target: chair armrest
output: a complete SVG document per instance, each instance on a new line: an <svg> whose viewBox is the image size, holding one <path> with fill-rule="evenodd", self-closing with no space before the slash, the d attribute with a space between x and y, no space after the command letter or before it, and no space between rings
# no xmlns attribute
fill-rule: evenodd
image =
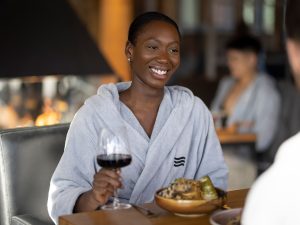
<svg viewBox="0 0 300 225"><path fill-rule="evenodd" d="M25 214L27 215L22 215L14 216L13 215L11 224L14 225L54 225L54 223L46 222L32 216L33 215Z"/></svg>

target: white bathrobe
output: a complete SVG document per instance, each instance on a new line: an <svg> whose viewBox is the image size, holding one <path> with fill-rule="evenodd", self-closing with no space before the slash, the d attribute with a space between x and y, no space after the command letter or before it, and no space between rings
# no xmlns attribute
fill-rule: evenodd
<svg viewBox="0 0 300 225"><path fill-rule="evenodd" d="M207 108L201 100L193 95L190 90L178 86L166 87L164 97L160 106L151 137L149 138L137 119L127 106L119 101L119 92L128 88L131 82L114 84L102 85L95 96L90 97L76 114L72 122L67 136L65 150L51 180L48 203L49 214L56 223L60 215L72 213L74 205L79 195L91 189L94 174L100 169L96 161L96 156L101 153L97 143L101 129L107 128L115 134L123 138L118 129L121 125L126 125L132 157L132 162L129 166L122 168L122 175L124 188L119 191L120 198L136 204L140 204L153 201L155 191L167 185L175 179L181 177L196 179L206 175L210 176L215 186L226 190L228 170L224 161L219 141L216 135L211 115Z"/></svg>

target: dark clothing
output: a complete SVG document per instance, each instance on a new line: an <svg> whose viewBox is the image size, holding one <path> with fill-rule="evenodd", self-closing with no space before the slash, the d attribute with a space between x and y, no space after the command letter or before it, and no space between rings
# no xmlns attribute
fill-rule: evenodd
<svg viewBox="0 0 300 225"><path fill-rule="evenodd" d="M274 140L268 152L267 158L272 162L276 153L280 145L286 140L297 133L300 129L300 90L297 90L295 86L290 82L285 81L278 84L279 90L281 94L282 101L282 106L278 123L278 127L274 137Z"/></svg>

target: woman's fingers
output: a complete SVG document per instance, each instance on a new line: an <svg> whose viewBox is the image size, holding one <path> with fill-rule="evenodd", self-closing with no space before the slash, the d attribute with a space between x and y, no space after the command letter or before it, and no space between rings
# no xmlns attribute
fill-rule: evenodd
<svg viewBox="0 0 300 225"><path fill-rule="evenodd" d="M102 167L94 176L92 192L95 199L102 205L106 203L108 201L109 197L113 196L115 189L119 188L122 186L120 172L119 170L111 170L103 168Z"/></svg>
<svg viewBox="0 0 300 225"><path fill-rule="evenodd" d="M106 203L111 196L113 196L113 191L112 191L109 189L104 189L100 190L96 189L93 189L92 192L95 200L96 199L99 204L102 205L106 204Z"/></svg>
<svg viewBox="0 0 300 225"><path fill-rule="evenodd" d="M97 173L95 174L94 179L94 183L93 185L98 188L105 188L109 186L110 185L115 188L117 188L121 187L121 178L119 173L112 170L102 169Z"/></svg>
<svg viewBox="0 0 300 225"><path fill-rule="evenodd" d="M110 170L102 168L101 170L94 175L93 188L92 190L94 198L101 204L105 204L109 198L109 197L113 196L114 190L121 187L122 186L120 174L120 171L116 170Z"/></svg>

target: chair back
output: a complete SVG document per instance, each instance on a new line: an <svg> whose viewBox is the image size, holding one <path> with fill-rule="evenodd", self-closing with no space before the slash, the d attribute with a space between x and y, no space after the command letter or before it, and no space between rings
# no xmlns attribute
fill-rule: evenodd
<svg viewBox="0 0 300 225"><path fill-rule="evenodd" d="M19 224L23 217L30 217L26 224L32 224L32 221L39 221L35 224L53 224L47 212L47 200L50 181L52 175L59 161L64 149L65 139L70 124L62 124L58 125L40 127L20 128L0 131L0 221L0 225L6 225Z"/></svg>

